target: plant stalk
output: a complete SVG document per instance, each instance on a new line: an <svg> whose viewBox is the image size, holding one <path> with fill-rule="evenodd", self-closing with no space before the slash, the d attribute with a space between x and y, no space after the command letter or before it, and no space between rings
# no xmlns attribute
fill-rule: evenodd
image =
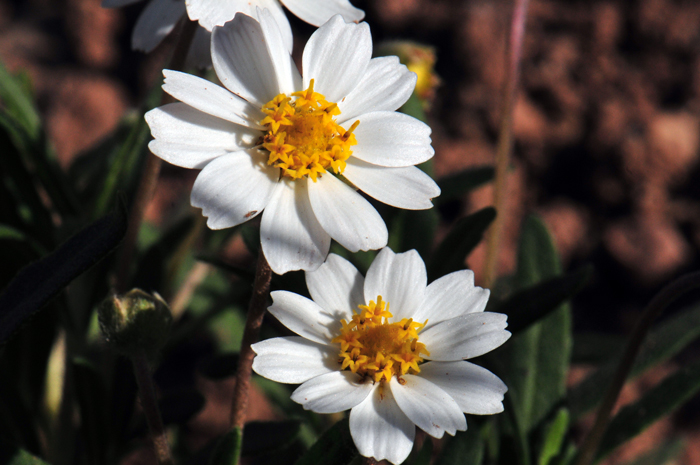
<svg viewBox="0 0 700 465"><path fill-rule="evenodd" d="M249 398L249 391L254 353L251 347L259 338L259 334L266 309L267 300L269 293L272 272L261 248L259 252L253 289L253 293L249 306L246 324L244 330L241 347L239 354L237 371L230 420L230 429L239 428L242 432L246 419L246 414Z"/></svg>
<svg viewBox="0 0 700 465"><path fill-rule="evenodd" d="M142 353L132 357L135 376L139 389L139 396L142 408L145 415L152 438L154 449L159 465L174 465L167 437L158 406L155 385L152 378L146 355Z"/></svg>
<svg viewBox="0 0 700 465"><path fill-rule="evenodd" d="M493 202L498 214L488 232L486 256L483 275L485 287L492 287L496 277L500 237L505 217L506 189L506 178L513 144L512 135L512 115L520 78L520 68L522 56L522 47L528 8L529 0L515 0L511 24L507 55L506 75L503 83L500 128L496 159Z"/></svg>
<svg viewBox="0 0 700 465"><path fill-rule="evenodd" d="M636 357L643 342L653 323L670 304L689 291L700 288L700 271L683 276L665 287L653 298L644 311L634 327L626 345L622 358L597 413L594 425L581 446L575 465L589 465L593 462L606 429L616 402L633 366Z"/></svg>
<svg viewBox="0 0 700 465"><path fill-rule="evenodd" d="M147 207L153 197L156 188L159 175L162 164L162 160L149 152L147 160L133 202L128 221L128 226L123 245L118 258L115 287L117 293L121 294L127 291L129 286L129 273L136 246L139 230ZM185 16L181 25L177 43L168 67L170 69L180 70L184 68L185 61L198 23L191 21ZM175 101L169 94L163 93L161 100L161 106Z"/></svg>

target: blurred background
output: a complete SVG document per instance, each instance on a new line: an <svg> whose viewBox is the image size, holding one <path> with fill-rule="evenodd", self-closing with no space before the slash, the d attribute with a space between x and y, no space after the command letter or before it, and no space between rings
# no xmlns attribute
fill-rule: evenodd
<svg viewBox="0 0 700 465"><path fill-rule="evenodd" d="M595 280L572 301L575 331L603 333L613 338L628 332L646 303L664 284L683 273L700 267L700 2L690 0L564 1L531 0L525 37L521 88L514 112L515 148L509 177L505 232L498 266L501 276L513 272L519 227L525 215L535 211L549 226L566 269L590 262L595 266ZM0 58L12 72L25 71L29 76L51 140L63 167L68 168L77 155L111 133L127 111L138 108L158 82L173 44L168 39L151 55L130 51L131 29L144 3L117 10L102 9L99 0L0 0ZM494 164L506 41L512 2L497 0L353 0L353 4L365 10L376 42L407 39L434 47L439 84L427 116L433 131L435 177L469 167ZM605 463L623 463L680 433L689 438L678 464L700 464L700 399L694 400L672 418L659 422L630 444L615 452ZM156 227L186 207L196 172L166 165L146 219ZM202 387L207 406L190 424L191 441L202 441L224 430L231 385L224 380ZM439 206L443 223L492 204L490 184L457 201L450 201ZM621 403L630 402L675 368L673 363L648 373L626 387ZM295 36L295 55L299 62L302 48L314 28L290 16ZM232 263L249 263L251 258L241 240L227 248ZM262 419L276 415L259 394L252 415ZM483 243L467 263L480 277L485 253ZM573 384L587 373L587 364L579 362L569 375ZM677 361L698 353L698 347L690 347ZM169 374L167 360L160 371L161 380ZM150 460L135 453L129 463Z"/></svg>

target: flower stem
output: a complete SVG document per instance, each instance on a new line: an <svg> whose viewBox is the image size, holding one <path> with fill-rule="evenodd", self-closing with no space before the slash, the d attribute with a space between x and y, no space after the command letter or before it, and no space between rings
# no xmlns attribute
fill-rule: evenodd
<svg viewBox="0 0 700 465"><path fill-rule="evenodd" d="M238 364L230 420L231 429L239 428L242 432L246 419L246 413L249 399L248 394L250 383L253 359L255 355L250 345L258 341L259 334L266 308L272 272L262 250L259 250L253 293L249 306L247 318L238 359Z"/></svg>
<svg viewBox="0 0 700 465"><path fill-rule="evenodd" d="M129 273L136 246L139 231L145 211L154 194L162 163L161 159L149 153L133 202L129 217L127 230L121 252L118 259L115 284L116 292L120 294L126 292L129 286ZM185 15L180 30L178 41L168 67L177 70L183 69L190 45L197 27L197 22L192 21ZM164 92L161 101L161 105L172 102L173 98Z"/></svg>
<svg viewBox="0 0 700 465"><path fill-rule="evenodd" d="M495 279L501 231L503 226L506 194L506 179L513 142L512 137L512 114L519 82L523 40L529 0L515 0L508 45L506 73L502 90L501 115L499 138L497 150L494 185L494 206L499 214L488 231L486 256L484 270L484 279L485 287L491 287Z"/></svg>
<svg viewBox="0 0 700 465"><path fill-rule="evenodd" d="M154 449L159 465L174 465L166 434L158 407L155 387L145 352L132 357L132 361L135 375L139 390L139 395L143 411L145 415L152 438Z"/></svg>
<svg viewBox="0 0 700 465"><path fill-rule="evenodd" d="M593 462L617 399L633 366L635 359L644 340L653 323L668 306L688 291L700 288L700 272L695 272L683 276L665 287L655 296L645 309L632 331L617 369L597 413L594 425L581 446L575 465L587 465Z"/></svg>

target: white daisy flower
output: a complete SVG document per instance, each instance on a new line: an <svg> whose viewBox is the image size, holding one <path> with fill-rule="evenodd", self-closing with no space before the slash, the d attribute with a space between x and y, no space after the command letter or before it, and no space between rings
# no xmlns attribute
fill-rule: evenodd
<svg viewBox="0 0 700 465"><path fill-rule="evenodd" d="M382 217L350 184L382 202L403 209L428 209L441 190L429 176L414 166L433 157L429 126L413 118L395 111L410 97L417 78L394 57L371 58L372 42L368 24L347 24L337 15L313 33L303 53L304 77L298 73L271 12L260 11L260 22L241 14L223 27L214 28L211 45L214 68L225 89L201 78L166 69L164 90L183 103L175 103L152 110L145 116L155 139L148 145L153 153L168 162L182 167L202 169L190 194L192 205L202 209L212 230L235 226L263 213L261 223L261 247L273 271L279 274L298 269L313 270L322 264L329 250L331 237L350 251L377 249L387 245L388 232Z"/></svg>
<svg viewBox="0 0 700 465"><path fill-rule="evenodd" d="M292 51L292 30L283 9L282 4L300 19L315 26L320 26L336 14L340 14L348 21L361 21L364 17L364 11L352 6L348 0L187 0L150 0L139 17L132 33L132 49L150 52L172 31L179 20L187 13L192 21L198 21L201 27L196 32L188 56L188 63L200 67L211 66L209 51L210 34L214 27L223 25L234 18L237 13L242 13L255 18L257 8L269 9L281 29L283 39L289 51ZM142 0L102 0L102 6L106 8L117 8L136 3Z"/></svg>
<svg viewBox="0 0 700 465"><path fill-rule="evenodd" d="M273 305L268 309L279 321L300 336L274 338L254 344L255 357L253 367L258 374L281 383L301 384L291 396L306 409L321 413L333 413L351 409L349 422L352 439L362 455L398 464L405 460L412 450L416 426L438 439L446 432L452 435L467 428L464 414L494 414L503 411L502 399L507 388L499 378L487 370L464 360L484 354L500 346L511 336L506 327L506 315L484 311L490 291L474 286L473 272L469 270L454 272L428 284L425 265L416 251L397 254L385 247L370 266L365 279L347 260L333 254L315 271L306 273L306 281L312 300L287 291L272 291Z"/></svg>

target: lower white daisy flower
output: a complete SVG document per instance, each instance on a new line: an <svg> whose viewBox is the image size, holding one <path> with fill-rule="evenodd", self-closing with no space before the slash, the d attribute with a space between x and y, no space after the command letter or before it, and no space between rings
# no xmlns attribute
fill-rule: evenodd
<svg viewBox="0 0 700 465"><path fill-rule="evenodd" d="M441 191L432 179L415 165L433 157L429 127L415 118L395 112L411 95L417 77L394 57L371 58L372 42L368 24L347 24L337 15L311 35L303 54L304 77L298 73L271 12L259 10L260 22L240 13L222 28L215 28L212 37L212 59L217 76L227 89L192 75L166 70L164 90L182 102L151 110L145 117L155 140L148 145L152 152L167 162L187 168L202 169L193 187L191 204L202 209L212 230L239 225L264 211L261 222L261 247L273 271L279 274L298 269L312 270L320 266L328 253L331 237L350 251L377 249L387 245L388 231L382 218L370 203L357 192L356 188L384 203L403 209L431 209L432 201Z"/></svg>
<svg viewBox="0 0 700 465"><path fill-rule="evenodd" d="M370 266L365 279L347 260L333 254L315 271L306 273L306 281L312 300L287 291L272 292L273 305L268 309L278 320L299 336L274 338L254 344L255 357L253 367L258 374L281 383L302 383L292 394L293 400L318 413L333 413L351 409L349 421L351 434L360 454L398 464L405 460L412 449L416 426L438 439L446 432L452 435L468 428L464 414L494 414L503 411L502 399L507 388L499 378L487 370L464 360L478 356L497 348L511 336L506 327L506 315L484 311L489 295L488 290L474 286L473 272L469 270L454 272L427 285L426 267L416 250L398 254L385 247Z"/></svg>

